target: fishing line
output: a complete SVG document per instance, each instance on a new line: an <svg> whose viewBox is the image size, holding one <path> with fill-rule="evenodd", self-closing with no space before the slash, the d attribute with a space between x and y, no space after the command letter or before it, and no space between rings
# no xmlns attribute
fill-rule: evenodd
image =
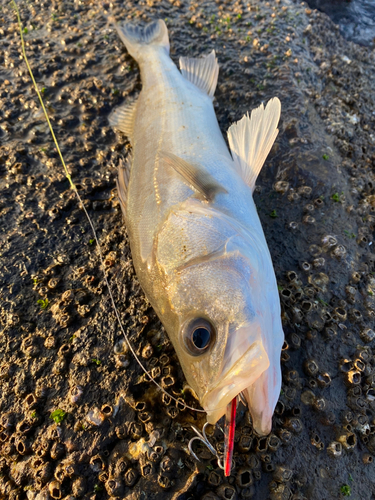
<svg viewBox="0 0 375 500"><path fill-rule="evenodd" d="M67 168L55 135L40 93L27 57L25 47L22 24L17 4L16 4L15 0L12 0L11 2L16 13L20 33L23 57L32 80L33 85L36 91L51 133L54 142L64 169L66 178L67 178L72 188L89 223L98 249L100 262L104 277L105 282L108 288L109 293L112 305L114 311L122 333L130 351L139 365L150 380L152 382L165 394L173 400L177 405L184 406L184 408L201 413L206 413L205 410L202 410L191 407L171 395L157 382L153 379L151 375L144 366L133 348L126 334L119 315L105 269L104 261L101 249L95 228L75 185L72 180Z"/></svg>

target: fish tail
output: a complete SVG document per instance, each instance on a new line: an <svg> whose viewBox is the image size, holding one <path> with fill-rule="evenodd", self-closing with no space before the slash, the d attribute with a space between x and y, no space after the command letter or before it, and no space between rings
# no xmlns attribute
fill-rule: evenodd
<svg viewBox="0 0 375 500"><path fill-rule="evenodd" d="M164 21L160 19L152 22L144 26L138 26L128 23L122 26L119 25L111 15L111 19L121 39L125 45L130 55L137 61L148 46L159 46L164 48L169 55L169 40L167 27Z"/></svg>

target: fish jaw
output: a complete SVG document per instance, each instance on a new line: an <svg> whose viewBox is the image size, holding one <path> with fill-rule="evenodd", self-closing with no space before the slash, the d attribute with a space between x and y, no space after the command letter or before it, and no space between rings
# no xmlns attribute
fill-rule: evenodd
<svg viewBox="0 0 375 500"><path fill-rule="evenodd" d="M250 413L252 417L254 431L260 436L268 435L271 431L272 425L272 418L275 406L279 398L281 387L281 373L277 366L277 365L272 364L255 382L244 391L244 395L248 405Z"/></svg>
<svg viewBox="0 0 375 500"><path fill-rule="evenodd" d="M269 366L269 359L261 341L258 340L253 343L235 364L219 380L215 387L210 389L204 396L201 403L207 414L207 422L213 425L225 414L227 406L233 398L253 384Z"/></svg>

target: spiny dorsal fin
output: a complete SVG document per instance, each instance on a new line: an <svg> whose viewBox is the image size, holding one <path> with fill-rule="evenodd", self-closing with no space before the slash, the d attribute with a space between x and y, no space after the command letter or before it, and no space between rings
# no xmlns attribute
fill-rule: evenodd
<svg viewBox="0 0 375 500"><path fill-rule="evenodd" d="M227 190L214 179L209 173L205 171L199 166L191 164L179 157L169 152L161 152L159 155L159 160L170 166L181 175L186 183L200 193L204 197L206 201L212 201L219 192L227 193Z"/></svg>
<svg viewBox="0 0 375 500"><path fill-rule="evenodd" d="M118 178L116 182L118 194L119 199L124 218L126 219L127 199L127 193L130 175L131 163L131 158L127 157L124 161L124 159L120 158L118 166Z"/></svg>
<svg viewBox="0 0 375 500"><path fill-rule="evenodd" d="M214 49L208 56L200 58L194 58L180 57L179 62L182 75L204 92L205 92L211 97L213 97L216 88L218 77L219 67Z"/></svg>
<svg viewBox="0 0 375 500"><path fill-rule="evenodd" d="M266 108L262 104L251 112L250 118L248 113L239 121L231 125L228 131L228 140L234 161L244 180L253 191L259 173L270 151L279 131L277 127L280 118L281 106L279 99L275 97L268 102Z"/></svg>
<svg viewBox="0 0 375 500"><path fill-rule="evenodd" d="M129 138L130 142L134 141L133 140L133 136L135 116L137 101L130 104L126 103L118 107L109 115L108 120L111 126L125 133Z"/></svg>

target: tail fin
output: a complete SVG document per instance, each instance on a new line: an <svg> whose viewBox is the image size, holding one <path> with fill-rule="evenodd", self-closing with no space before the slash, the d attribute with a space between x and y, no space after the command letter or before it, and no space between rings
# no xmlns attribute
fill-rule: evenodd
<svg viewBox="0 0 375 500"><path fill-rule="evenodd" d="M152 22L143 27L130 24L126 24L122 26L118 25L114 18L110 17L121 39L125 45L129 53L134 59L138 60L144 46L151 45L164 47L168 54L169 52L169 44L168 31L165 22L160 19Z"/></svg>

